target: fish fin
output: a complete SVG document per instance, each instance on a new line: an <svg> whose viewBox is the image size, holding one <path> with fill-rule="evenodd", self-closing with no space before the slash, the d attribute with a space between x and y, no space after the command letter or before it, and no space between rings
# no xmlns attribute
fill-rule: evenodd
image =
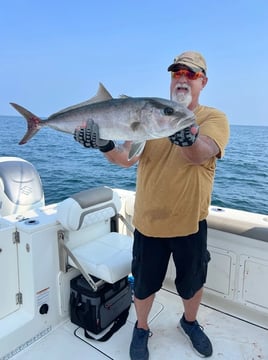
<svg viewBox="0 0 268 360"><path fill-rule="evenodd" d="M138 156L142 153L145 146L146 141L142 141L144 142L133 142L130 149L128 157L128 160L131 160L133 157Z"/></svg>
<svg viewBox="0 0 268 360"><path fill-rule="evenodd" d="M104 86L102 83L99 83L99 87L96 95L90 99L80 103L73 105L70 106L61 110L56 113L52 114L50 117L61 114L74 109L84 106L99 102L110 100L112 99L112 96Z"/></svg>
<svg viewBox="0 0 268 360"><path fill-rule="evenodd" d="M97 102L109 100L113 98L112 96L101 82L100 81L98 91L96 95L96 96L91 99L92 101L95 97L96 99L95 103L96 102Z"/></svg>
<svg viewBox="0 0 268 360"><path fill-rule="evenodd" d="M27 131L22 139L20 140L19 145L25 144L26 143L39 131L42 126L42 120L38 117L26 109L19 105L14 103L9 103L26 119L28 128L27 127Z"/></svg>

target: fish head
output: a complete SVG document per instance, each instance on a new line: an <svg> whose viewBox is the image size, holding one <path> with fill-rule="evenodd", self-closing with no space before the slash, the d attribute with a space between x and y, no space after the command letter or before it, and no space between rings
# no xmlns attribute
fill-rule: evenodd
<svg viewBox="0 0 268 360"><path fill-rule="evenodd" d="M148 139L153 139L167 137L195 123L195 116L193 112L183 105L176 102L165 99L155 98L150 98L145 104L142 110L141 119L142 126L148 137Z"/></svg>

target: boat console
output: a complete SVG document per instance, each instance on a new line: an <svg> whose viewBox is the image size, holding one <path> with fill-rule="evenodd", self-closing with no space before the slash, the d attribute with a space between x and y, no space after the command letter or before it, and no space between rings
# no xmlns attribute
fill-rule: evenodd
<svg viewBox="0 0 268 360"><path fill-rule="evenodd" d="M37 171L31 163L18 157L0 157L0 216L6 216L12 214L24 215L28 210L42 206L45 204L44 195L41 180Z"/></svg>

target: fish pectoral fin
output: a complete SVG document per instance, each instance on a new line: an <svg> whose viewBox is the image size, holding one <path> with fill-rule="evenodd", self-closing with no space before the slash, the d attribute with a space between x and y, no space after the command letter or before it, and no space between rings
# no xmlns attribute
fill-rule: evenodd
<svg viewBox="0 0 268 360"><path fill-rule="evenodd" d="M138 156L141 154L145 146L146 141L142 141L144 142L133 142L130 149L128 157L128 160L131 160L133 157Z"/></svg>

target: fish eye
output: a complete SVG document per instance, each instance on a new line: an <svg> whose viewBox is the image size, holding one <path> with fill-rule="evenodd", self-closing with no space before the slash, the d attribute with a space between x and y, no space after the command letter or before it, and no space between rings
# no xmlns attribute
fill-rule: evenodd
<svg viewBox="0 0 268 360"><path fill-rule="evenodd" d="M164 107L164 114L170 116L168 115L172 115L174 113L174 109L170 107L166 107L165 109Z"/></svg>

